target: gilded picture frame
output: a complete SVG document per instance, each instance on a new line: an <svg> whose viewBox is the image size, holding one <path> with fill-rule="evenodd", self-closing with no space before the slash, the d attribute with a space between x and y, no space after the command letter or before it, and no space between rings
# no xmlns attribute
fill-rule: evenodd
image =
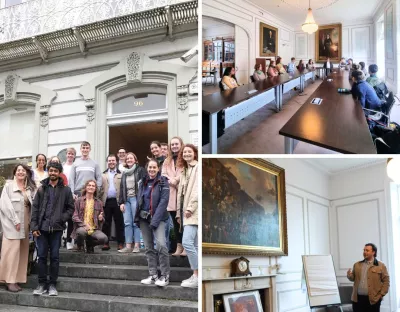
<svg viewBox="0 0 400 312"><path fill-rule="evenodd" d="M259 41L260 45L259 47L260 57L268 57L272 56L276 57L278 54L278 28L269 25L264 23L260 22L260 26Z"/></svg>
<svg viewBox="0 0 400 312"><path fill-rule="evenodd" d="M315 48L316 62L325 62L329 56L330 57L330 61L339 63L341 59L342 55L342 24L332 24L320 26L315 35Z"/></svg>
<svg viewBox="0 0 400 312"><path fill-rule="evenodd" d="M203 167L202 182L202 208L203 222L202 227L203 237L202 244L203 254L288 256L288 246L286 204L285 173L284 169L262 159L226 158L203 158L202 163Z"/></svg>

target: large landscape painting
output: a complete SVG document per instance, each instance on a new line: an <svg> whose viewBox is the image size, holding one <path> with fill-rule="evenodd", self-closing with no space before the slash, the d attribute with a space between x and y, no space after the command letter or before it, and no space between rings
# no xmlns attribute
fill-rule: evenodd
<svg viewBox="0 0 400 312"><path fill-rule="evenodd" d="M255 159L209 159L203 159L203 177L202 181L203 195L203 253L238 254L287 254L286 216L284 170L266 161Z"/></svg>

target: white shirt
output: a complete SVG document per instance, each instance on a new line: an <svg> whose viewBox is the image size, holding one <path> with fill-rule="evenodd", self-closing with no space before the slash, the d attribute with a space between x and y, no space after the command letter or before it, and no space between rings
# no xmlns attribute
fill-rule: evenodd
<svg viewBox="0 0 400 312"><path fill-rule="evenodd" d="M64 163L63 168L63 172L67 178L69 182L69 178L72 166L73 166L73 162L71 165L69 165L66 163Z"/></svg>
<svg viewBox="0 0 400 312"><path fill-rule="evenodd" d="M327 62L327 68L330 69L331 67L330 62Z"/></svg>

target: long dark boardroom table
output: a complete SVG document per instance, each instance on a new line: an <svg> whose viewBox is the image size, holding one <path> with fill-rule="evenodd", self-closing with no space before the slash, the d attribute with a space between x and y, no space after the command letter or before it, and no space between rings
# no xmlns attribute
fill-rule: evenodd
<svg viewBox="0 0 400 312"><path fill-rule="evenodd" d="M301 93L304 89L305 82L309 79L314 79L314 71L310 70L305 70L300 72L296 71L290 74L284 74L276 77L272 77L252 83L243 85L236 88L203 96L202 101L202 111L206 113L209 117L209 132L212 154L217 154L217 114L224 109L225 117L225 128L229 127L271 102L275 100L277 112L282 109L282 102L283 94L297 86L300 86Z"/></svg>
<svg viewBox="0 0 400 312"><path fill-rule="evenodd" d="M349 94L338 93L338 88L345 88L350 89L351 85L349 79L349 71L341 70L336 68L322 83L302 106L281 129L278 133L285 137L285 153L292 154L295 147L296 140L312 144L338 152L349 154L376 154L376 151L361 104ZM319 98L323 99L320 105L311 104L313 98ZM327 80L332 78L332 82Z"/></svg>

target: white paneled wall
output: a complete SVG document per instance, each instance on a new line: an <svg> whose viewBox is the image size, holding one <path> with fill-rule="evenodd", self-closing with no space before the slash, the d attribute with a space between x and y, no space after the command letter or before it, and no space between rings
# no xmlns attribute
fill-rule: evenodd
<svg viewBox="0 0 400 312"><path fill-rule="evenodd" d="M353 21L351 24L347 23L342 23L342 56L347 59L352 57L355 62L364 62L368 65L375 62L375 54L374 43L375 41L373 21L363 20L361 21ZM309 35L301 31L295 31L295 57L297 60L302 59L307 62L310 58L315 61L316 54L315 53L315 34ZM323 22L318 24L323 25Z"/></svg>
<svg viewBox="0 0 400 312"><path fill-rule="evenodd" d="M235 26L235 65L238 69L236 76L239 84L245 84L249 83L249 79L250 71L248 64L252 63L249 58L249 40L248 36L244 30L244 29L236 25ZM251 74L253 73L251 70Z"/></svg>
<svg viewBox="0 0 400 312"><path fill-rule="evenodd" d="M339 285L353 285L346 277L347 270L353 267L354 263L363 259L363 248L366 243L373 243L377 245L378 251L378 259L388 265L388 249L386 233L387 233L387 223L385 213L385 203L383 190L374 193L358 196L357 195L343 199L339 199L332 202L331 212L331 229L332 253L334 257L335 269ZM383 299L381 311L390 311L390 294Z"/></svg>

